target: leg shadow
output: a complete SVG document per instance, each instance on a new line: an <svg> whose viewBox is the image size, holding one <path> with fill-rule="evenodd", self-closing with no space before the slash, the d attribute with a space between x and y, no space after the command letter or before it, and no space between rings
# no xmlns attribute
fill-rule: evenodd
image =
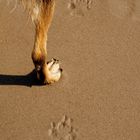
<svg viewBox="0 0 140 140"><path fill-rule="evenodd" d="M18 85L31 87L34 86L40 86L42 85L40 81L37 80L36 76L36 72L34 69L33 71L26 75L6 75L0 74L0 85Z"/></svg>

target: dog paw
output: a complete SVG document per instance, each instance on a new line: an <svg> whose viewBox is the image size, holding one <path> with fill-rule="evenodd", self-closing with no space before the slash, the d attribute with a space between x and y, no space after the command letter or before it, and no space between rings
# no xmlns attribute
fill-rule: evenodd
<svg viewBox="0 0 140 140"><path fill-rule="evenodd" d="M59 60L57 60L53 58L54 59L52 59L48 62L47 63L41 70L37 72L37 79L41 80L43 83L44 84L51 84L56 82L59 81L60 77L61 78L62 73L62 69L60 67Z"/></svg>
<svg viewBox="0 0 140 140"><path fill-rule="evenodd" d="M57 60L53 58L54 59L50 59L52 60L47 63L48 71L48 76L47 83L50 84L54 83L55 82L59 81L60 77L61 79L62 69L60 67L59 60Z"/></svg>

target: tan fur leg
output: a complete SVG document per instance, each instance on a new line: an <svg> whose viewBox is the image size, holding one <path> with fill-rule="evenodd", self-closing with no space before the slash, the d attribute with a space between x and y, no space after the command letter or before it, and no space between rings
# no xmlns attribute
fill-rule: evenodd
<svg viewBox="0 0 140 140"><path fill-rule="evenodd" d="M54 0L42 0L34 9L33 13L36 29L35 42L34 47L32 52L32 56L33 62L35 66L36 72L37 70L37 75L38 79L40 79L44 84L49 83L53 83L59 80L61 76L61 71L59 67L58 61L57 61L54 59L52 59L48 65L47 62L47 50L46 46L47 38L47 33L53 16L54 6Z"/></svg>

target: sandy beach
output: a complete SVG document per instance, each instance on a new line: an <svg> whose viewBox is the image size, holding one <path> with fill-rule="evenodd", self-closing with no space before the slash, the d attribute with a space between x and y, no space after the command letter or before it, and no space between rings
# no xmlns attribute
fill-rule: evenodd
<svg viewBox="0 0 140 140"><path fill-rule="evenodd" d="M35 79L34 66L32 62L31 56L34 40L34 25L30 18L21 5L15 5L15 1L8 4L5 0L0 0L0 89L0 140L140 140L140 4L139 0L124 0L126 1L118 0L76 0L75 5L69 0L60 0L56 1L56 6L53 21L49 30L48 37L48 61L53 57L60 60L63 71L63 75L60 81L52 85L39 85Z"/></svg>

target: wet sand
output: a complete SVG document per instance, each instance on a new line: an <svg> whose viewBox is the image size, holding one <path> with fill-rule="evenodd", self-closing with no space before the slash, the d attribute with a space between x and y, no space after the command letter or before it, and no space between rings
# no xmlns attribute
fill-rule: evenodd
<svg viewBox="0 0 140 140"><path fill-rule="evenodd" d="M140 5L138 0L135 1L129 0L124 3L120 0L114 0L113 4L111 0L95 0L90 4L85 0L81 1L77 0L75 5L67 0L62 0L56 1L56 6L54 18L48 36L48 60L54 57L61 61L61 65L64 70L62 79L53 85L40 86L36 82L34 78L33 66L31 58L31 54L34 38L34 25L28 17L27 13L23 10L22 6L18 6L14 11L10 12L14 5L13 3L7 5L5 1L1 0L0 3L0 76L0 140L89 140L140 140L140 10L139 12Z"/></svg>

